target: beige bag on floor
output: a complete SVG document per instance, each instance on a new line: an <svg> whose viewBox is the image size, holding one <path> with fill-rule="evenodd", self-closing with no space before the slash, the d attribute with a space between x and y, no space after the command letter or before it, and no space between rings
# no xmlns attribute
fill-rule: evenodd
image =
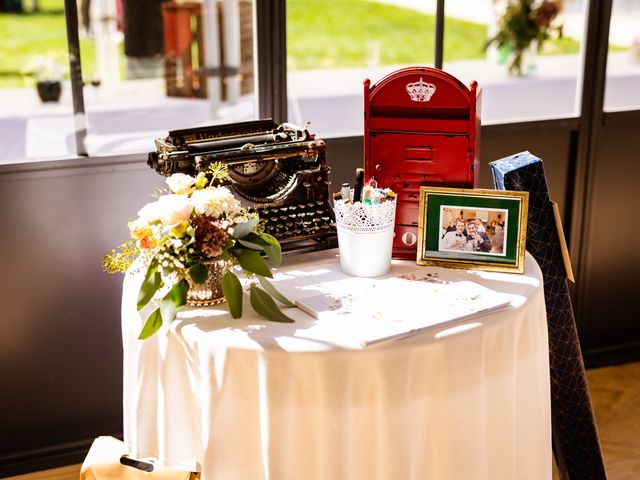
<svg viewBox="0 0 640 480"><path fill-rule="evenodd" d="M164 467L145 459L141 466L147 466L150 471L146 471L120 463L123 456L125 463L135 464L137 460L127 457L128 452L124 443L116 438L106 436L102 436L95 439L81 467L80 480L199 480L199 474L174 468Z"/></svg>

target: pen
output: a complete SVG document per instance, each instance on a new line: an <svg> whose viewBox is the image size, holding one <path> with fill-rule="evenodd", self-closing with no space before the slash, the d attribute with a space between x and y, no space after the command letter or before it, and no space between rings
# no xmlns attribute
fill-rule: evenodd
<svg viewBox="0 0 640 480"><path fill-rule="evenodd" d="M356 168L356 179L354 189L353 199L353 203L359 202L361 201L363 184L364 184L364 168Z"/></svg>
<svg viewBox="0 0 640 480"><path fill-rule="evenodd" d="M349 201L351 196L350 187L349 183L343 183L341 187L341 191L342 199L345 201Z"/></svg>

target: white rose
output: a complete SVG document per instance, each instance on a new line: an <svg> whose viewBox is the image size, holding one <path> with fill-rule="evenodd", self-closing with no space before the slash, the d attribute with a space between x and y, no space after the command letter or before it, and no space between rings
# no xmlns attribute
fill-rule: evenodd
<svg viewBox="0 0 640 480"><path fill-rule="evenodd" d="M157 202L160 213L160 219L165 226L174 225L182 221L188 221L193 210L193 206L187 195L173 195L165 195L160 197Z"/></svg>
<svg viewBox="0 0 640 480"><path fill-rule="evenodd" d="M233 195L227 187L214 187L195 191L191 198L194 207L197 214L203 214L215 218L220 218L223 214L227 217L231 217L241 208L240 203Z"/></svg>
<svg viewBox="0 0 640 480"><path fill-rule="evenodd" d="M141 210L138 211L138 215L141 219L145 220L150 223L160 219L162 213L157 201L153 201L143 206Z"/></svg>
<svg viewBox="0 0 640 480"><path fill-rule="evenodd" d="M172 192L179 195L191 193L193 191L195 182L195 178L189 175L184 174L180 173L175 173L166 179L166 182Z"/></svg>

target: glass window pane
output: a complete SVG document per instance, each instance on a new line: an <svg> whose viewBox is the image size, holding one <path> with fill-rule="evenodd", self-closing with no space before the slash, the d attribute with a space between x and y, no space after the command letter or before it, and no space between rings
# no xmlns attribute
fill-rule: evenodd
<svg viewBox="0 0 640 480"><path fill-rule="evenodd" d="M68 77L68 59L64 7L64 0L1 0L0 5L0 30L2 37L0 44L0 123L0 163L12 163L26 159L75 156L74 118L71 103L71 93Z"/></svg>
<svg viewBox="0 0 640 480"><path fill-rule="evenodd" d="M185 2L149 0L77 0L87 133L84 147L90 156L152 151L155 147L153 139L167 136L169 130L250 120L257 117L255 109L253 48L254 26L252 0L212 0ZM1 161L20 161L51 157L72 157L76 155L74 119L72 101L69 79L64 0L0 0L0 10L17 9L24 4L24 12L0 12L0 29L3 33L3 42L0 46L1 65L0 94L4 100L0 106ZM35 77L23 74L33 60L49 61L58 60L62 76L62 95L57 102L42 103L35 92Z"/></svg>
<svg viewBox="0 0 640 480"><path fill-rule="evenodd" d="M605 111L612 111L635 110L640 109L640 4L637 0L614 0L609 35L609 45L604 105Z"/></svg>
<svg viewBox="0 0 640 480"><path fill-rule="evenodd" d="M103 155L154 150L154 138L166 137L169 130L243 121L256 118L254 92L253 39L253 0L160 1L156 0L79 0L81 7L80 33L87 41L83 46L84 97L88 121L87 150L90 155Z"/></svg>
<svg viewBox="0 0 640 480"><path fill-rule="evenodd" d="M374 82L395 69L418 65L433 66L436 0L350 0L338 2L326 2L311 0L287 0L287 36L289 120L299 123L310 120L314 130L322 135L361 134L363 105L362 80L369 78ZM579 55L585 16L585 3L581 0L565 0L560 11L555 14L552 8L563 2L532 0L528 17L539 26L532 34L541 36L547 34L550 38L543 42L539 53L528 37L519 41L533 46L524 53L522 76L511 75L508 68L510 57L507 43L498 48L497 41L485 50L486 41L500 32L501 19L505 17L509 3L505 0L459 0L445 2L446 13L443 69L468 84L475 79L483 90L482 119L484 124L573 116L577 115L576 88L581 62ZM557 39L560 24L563 26L564 38Z"/></svg>

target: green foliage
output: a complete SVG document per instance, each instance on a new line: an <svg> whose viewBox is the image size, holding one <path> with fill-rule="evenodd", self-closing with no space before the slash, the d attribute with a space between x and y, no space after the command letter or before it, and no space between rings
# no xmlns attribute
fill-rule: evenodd
<svg viewBox="0 0 640 480"><path fill-rule="evenodd" d="M197 263L191 266L189 270L189 274L194 282L194 283L199 284L203 283L207 280L208 276L208 270L206 266L201 263Z"/></svg>
<svg viewBox="0 0 640 480"><path fill-rule="evenodd" d="M111 251L105 254L101 259L101 263L104 270L108 273L125 273L130 266L137 255L138 251L135 245L135 241L131 239L124 242Z"/></svg>
<svg viewBox="0 0 640 480"><path fill-rule="evenodd" d="M160 273L158 270L158 264L156 260L153 260L149 266L145 275L145 277L140 288L137 304L138 310L141 310L153 297L157 291L163 284Z"/></svg>
<svg viewBox="0 0 640 480"><path fill-rule="evenodd" d="M176 317L177 308L186 304L187 298L187 292L189 288L188 282L184 279L182 279L174 284L168 293L163 298L160 305L160 310L163 321L170 324Z"/></svg>
<svg viewBox="0 0 640 480"><path fill-rule="evenodd" d="M283 295L264 277L258 276L258 279L263 289L275 299L279 301L283 304L288 307L295 307L295 304L288 299Z"/></svg>
<svg viewBox="0 0 640 480"><path fill-rule="evenodd" d="M250 288L250 302L254 310L259 314L272 321L287 323L292 323L295 321L280 311L273 298L268 293L253 284Z"/></svg>
<svg viewBox="0 0 640 480"><path fill-rule="evenodd" d="M288 0L287 5L287 32L288 66L291 70L355 67L368 65L375 45L380 45L380 65L419 64L433 63L435 17L409 9L363 0L353 0L337 2L328 2L321 0ZM466 21L449 18L445 22L445 57L447 61L484 57L482 46L486 38L486 26Z"/></svg>
<svg viewBox="0 0 640 480"><path fill-rule="evenodd" d="M227 165L221 162L214 162L208 166L206 173L211 180L211 184L223 184L231 180L228 172Z"/></svg>
<svg viewBox="0 0 640 480"><path fill-rule="evenodd" d="M153 335L156 331L160 329L162 325L162 318L160 308L153 311L146 321L141 332L140 333L138 339L143 340L148 338Z"/></svg>
<svg viewBox="0 0 640 480"><path fill-rule="evenodd" d="M34 55L49 55L63 63L67 73L68 60L64 6L64 0L39 0L39 10L35 12L27 12L19 14L0 14L0 32L2 32L2 41L0 45L0 88L17 88L31 86L35 81L24 73L24 69ZM96 68L94 39L84 38L80 40L81 48L81 61L85 78L92 79Z"/></svg>
<svg viewBox="0 0 640 480"><path fill-rule="evenodd" d="M222 287L223 293L228 304L230 314L235 318L240 318L242 315L242 286L237 276L232 271L228 271L224 276L222 280Z"/></svg>
<svg viewBox="0 0 640 480"><path fill-rule="evenodd" d="M272 274L268 266L257 251L244 249L233 248L229 251L236 259L239 265L246 271L259 275L272 278Z"/></svg>
<svg viewBox="0 0 640 480"><path fill-rule="evenodd" d="M232 236L238 239L243 239L255 228L259 221L259 218L253 218L244 223L238 224L234 227L234 232Z"/></svg>
<svg viewBox="0 0 640 480"><path fill-rule="evenodd" d="M511 72L519 75L523 74L522 67L523 52L529 48L533 42L537 42L537 48L541 51L544 44L554 36L562 38L562 27L552 24L561 8L561 4L556 0L545 0L539 5L534 6L534 0L510 0L507 4L505 12L500 18L498 24L498 30L495 36L487 40L485 47L495 43L500 50L512 54L509 66Z"/></svg>
<svg viewBox="0 0 640 480"><path fill-rule="evenodd" d="M433 16L400 7L364 0L346 0L338 2L327 2L323 0L287 0L287 56L289 70L355 67L367 66L376 42L380 47L380 65L427 64L433 63L435 21ZM39 0L40 11L36 13L14 14L0 14L0 30L3 34L3 41L0 47L0 87L29 87L32 80L22 74L22 69L33 55L51 53L62 56L64 64L68 63L63 0ZM445 62L484 58L483 46L487 37L487 26L448 17L445 21ZM81 41L81 60L85 79L94 79L96 66L95 41L84 37ZM573 40L567 41L551 40L552 47L542 53L578 53L579 43ZM119 53L124 60L122 47Z"/></svg>
<svg viewBox="0 0 640 480"><path fill-rule="evenodd" d="M272 235L265 233L256 234L254 233L250 233L238 241L241 245L251 249L264 251L270 260L272 264L276 267L280 265L282 257L281 248L279 242Z"/></svg>

